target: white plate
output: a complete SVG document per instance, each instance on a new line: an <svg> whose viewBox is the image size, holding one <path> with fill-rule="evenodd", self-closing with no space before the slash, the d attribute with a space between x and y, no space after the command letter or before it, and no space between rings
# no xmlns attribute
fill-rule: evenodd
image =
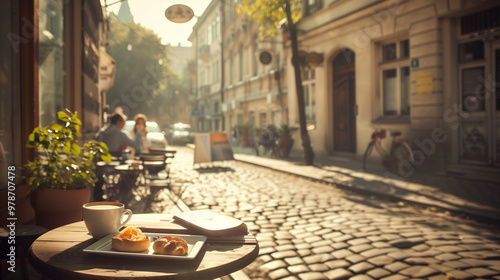
<svg viewBox="0 0 500 280"><path fill-rule="evenodd" d="M184 256L162 255L158 254L154 254L153 245L152 241L148 250L137 252L122 252L112 249L111 244L112 237L117 234L111 234L103 238L84 249L83 251L86 252L98 254L106 254L120 256L127 256L143 258L173 259L182 260L191 260L195 258L203 246L207 238L206 236L196 235L168 234L154 233L150 233L144 232L145 236L152 237L155 239L165 236L180 237L184 239L188 245L188 254Z"/></svg>

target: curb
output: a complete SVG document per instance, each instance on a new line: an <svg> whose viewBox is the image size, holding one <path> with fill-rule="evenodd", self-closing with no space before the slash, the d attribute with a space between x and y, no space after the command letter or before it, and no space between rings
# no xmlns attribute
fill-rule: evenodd
<svg viewBox="0 0 500 280"><path fill-rule="evenodd" d="M292 175L297 176L317 182L319 182L334 185L344 190L349 190L355 192L382 197L389 199L397 199L407 203L427 207L435 207L435 208L447 211L455 215L465 215L481 222L500 224L500 213L496 212L489 213L465 206L463 208L455 207L451 205L431 200L425 201L406 197L402 195L392 194L378 191L366 188L362 188L354 184L350 185L335 181L329 181L293 172L263 164L256 163L256 162L243 159L235 159L235 161L241 162L270 169L276 171ZM322 167L314 165L315 168L323 169Z"/></svg>

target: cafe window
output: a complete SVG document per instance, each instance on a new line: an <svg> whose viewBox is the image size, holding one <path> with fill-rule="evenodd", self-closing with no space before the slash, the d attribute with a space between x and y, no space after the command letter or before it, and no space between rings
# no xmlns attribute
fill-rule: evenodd
<svg viewBox="0 0 500 280"><path fill-rule="evenodd" d="M383 117L389 117L408 116L410 113L410 63L409 59L410 55L409 50L409 39L404 39L381 44L381 61L379 65L381 76L382 106Z"/></svg>
<svg viewBox="0 0 500 280"><path fill-rule="evenodd" d="M303 76L302 82L304 93L304 100L306 119L307 123L316 123L316 98L315 75L315 70L307 70L302 71Z"/></svg>
<svg viewBox="0 0 500 280"><path fill-rule="evenodd" d="M22 160L21 155L21 148L23 144L18 142L21 138L21 110L20 95L18 91L19 87L16 84L16 70L19 66L18 60L19 46L14 46L13 41L7 40L0 40L0 138L0 190L4 189L8 187L7 179L8 171L15 171L17 175L14 182L17 183L22 178L20 169ZM8 1L0 1L0 33L6 37L15 33L11 23L18 20L12 12L15 2L6 0ZM8 166L13 166L17 170L9 170Z"/></svg>
<svg viewBox="0 0 500 280"><path fill-rule="evenodd" d="M63 17L63 1L40 1L39 5L39 61L39 95L40 121L39 125L43 127L51 123L56 117L56 113L64 109L64 64Z"/></svg>

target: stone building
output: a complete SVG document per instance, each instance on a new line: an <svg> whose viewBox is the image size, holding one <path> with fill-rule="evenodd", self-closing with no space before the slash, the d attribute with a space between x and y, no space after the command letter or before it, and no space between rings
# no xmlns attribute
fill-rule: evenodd
<svg viewBox="0 0 500 280"><path fill-rule="evenodd" d="M305 2L303 17L298 24L300 48L304 53L320 53L324 59L318 66L305 75L304 86L311 88L305 104L309 107L309 132L315 153L361 158L375 128L401 132L409 140L416 157L400 171L399 177L408 177L416 169L451 173L457 175L487 179L496 179L500 163L500 96L497 85L500 78L500 1L448 0L428 0L416 1L394 0L369 0L357 1L314 0ZM289 118L292 124L298 124L297 104L293 76L287 79L288 89ZM291 69L292 65L288 59L286 68ZM386 140L386 149L390 141Z"/></svg>
<svg viewBox="0 0 500 280"><path fill-rule="evenodd" d="M221 131L223 126L224 117L222 112L223 90L221 86L222 82L221 41L221 1L212 1L208 6L205 11L198 19L189 38L192 43L194 55L194 66L195 78L193 82L196 93L195 102L196 103L193 114L196 118L195 124L196 130L200 132Z"/></svg>
<svg viewBox="0 0 500 280"><path fill-rule="evenodd" d="M255 129L264 128L271 124L279 125L286 122L287 99L285 81L286 77L285 64L286 58L283 52L283 42L279 36L261 41L258 32L259 25L245 16L237 14L235 7L239 1L212 1L194 27L190 39L193 43L193 49L196 53L195 57L197 78L196 85L197 92L198 126L198 131L224 131L229 134L236 125L250 125ZM259 61L259 57L265 57L263 62ZM222 4L224 14L220 13Z"/></svg>

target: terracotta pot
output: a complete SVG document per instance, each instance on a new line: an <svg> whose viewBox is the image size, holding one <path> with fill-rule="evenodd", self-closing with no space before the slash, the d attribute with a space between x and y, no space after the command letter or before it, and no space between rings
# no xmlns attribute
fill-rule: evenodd
<svg viewBox="0 0 500 280"><path fill-rule="evenodd" d="M278 141L278 143L280 147L281 152L281 156L284 158L288 158L294 143L294 139L292 138L280 138Z"/></svg>
<svg viewBox="0 0 500 280"><path fill-rule="evenodd" d="M36 221L37 225L42 226L46 228L51 229L64 225L82 220L82 205L90 201L91 188L86 188L82 189L67 190L55 189L48 189L41 191L37 191L31 195L30 199L32 207L35 211Z"/></svg>

